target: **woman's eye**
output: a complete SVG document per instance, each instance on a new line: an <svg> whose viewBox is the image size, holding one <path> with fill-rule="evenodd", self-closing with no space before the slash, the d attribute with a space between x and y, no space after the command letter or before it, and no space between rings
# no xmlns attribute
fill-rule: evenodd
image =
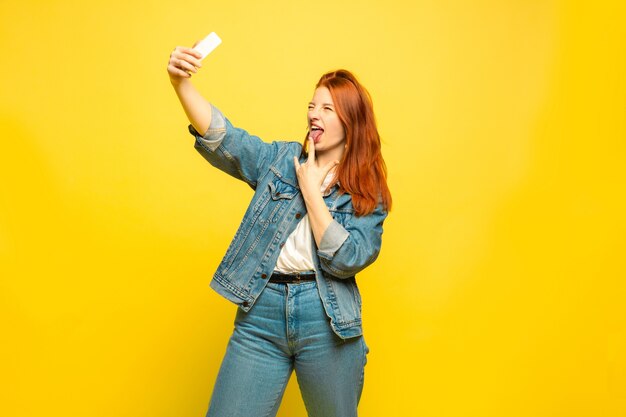
<svg viewBox="0 0 626 417"><path fill-rule="evenodd" d="M328 110L332 111L332 108L327 106L323 108L326 110Z"/></svg>

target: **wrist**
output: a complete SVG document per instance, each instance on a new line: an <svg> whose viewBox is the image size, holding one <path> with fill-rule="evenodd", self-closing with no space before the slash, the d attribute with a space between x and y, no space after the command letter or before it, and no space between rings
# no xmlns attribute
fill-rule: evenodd
<svg viewBox="0 0 626 417"><path fill-rule="evenodd" d="M305 185L303 188L301 185L301 190L304 201L307 206L320 203L324 204L322 195L320 191L320 186L316 187L313 185Z"/></svg>
<svg viewBox="0 0 626 417"><path fill-rule="evenodd" d="M170 78L170 81L175 90L187 88L185 87L192 84L189 78L175 77L177 78Z"/></svg>

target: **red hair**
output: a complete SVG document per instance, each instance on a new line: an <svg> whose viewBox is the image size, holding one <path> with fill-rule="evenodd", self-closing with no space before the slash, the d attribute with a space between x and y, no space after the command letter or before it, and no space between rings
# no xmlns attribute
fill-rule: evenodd
<svg viewBox="0 0 626 417"><path fill-rule="evenodd" d="M382 156L380 138L376 125L371 97L365 88L361 85L353 74L346 70L336 70L324 74L317 83L316 88L325 87L329 90L334 103L335 110L345 130L346 142L346 148L336 170L336 179L339 183L340 192L351 194L354 209L357 216L362 216L372 213L378 204L382 203L384 210L388 212L391 208L392 200L387 184L387 172L385 163ZM307 141L305 137L303 152L306 152Z"/></svg>

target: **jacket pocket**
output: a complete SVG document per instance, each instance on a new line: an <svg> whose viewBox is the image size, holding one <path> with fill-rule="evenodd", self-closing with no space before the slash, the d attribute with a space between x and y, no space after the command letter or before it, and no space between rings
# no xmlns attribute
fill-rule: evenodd
<svg viewBox="0 0 626 417"><path fill-rule="evenodd" d="M326 273L323 274L330 291L337 302L335 312L338 323L344 325L361 321L361 297L354 277L340 280L333 277Z"/></svg>
<svg viewBox="0 0 626 417"><path fill-rule="evenodd" d="M292 199L298 192L297 188L289 184L284 182L277 177L275 180L268 183L269 185L271 198L275 201L283 199Z"/></svg>
<svg viewBox="0 0 626 417"><path fill-rule="evenodd" d="M270 203L266 212L263 217L264 221L268 223L275 223L280 220L287 208L299 191L296 187L283 181L279 178L276 178L268 183L270 198Z"/></svg>

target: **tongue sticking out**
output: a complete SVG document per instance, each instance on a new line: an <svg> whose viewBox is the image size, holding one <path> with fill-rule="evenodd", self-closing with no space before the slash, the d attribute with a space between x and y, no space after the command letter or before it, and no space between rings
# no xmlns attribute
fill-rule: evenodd
<svg viewBox="0 0 626 417"><path fill-rule="evenodd" d="M309 135L314 142L315 143L319 142L319 138L323 132L323 130L319 129L320 130L316 129L310 131Z"/></svg>

